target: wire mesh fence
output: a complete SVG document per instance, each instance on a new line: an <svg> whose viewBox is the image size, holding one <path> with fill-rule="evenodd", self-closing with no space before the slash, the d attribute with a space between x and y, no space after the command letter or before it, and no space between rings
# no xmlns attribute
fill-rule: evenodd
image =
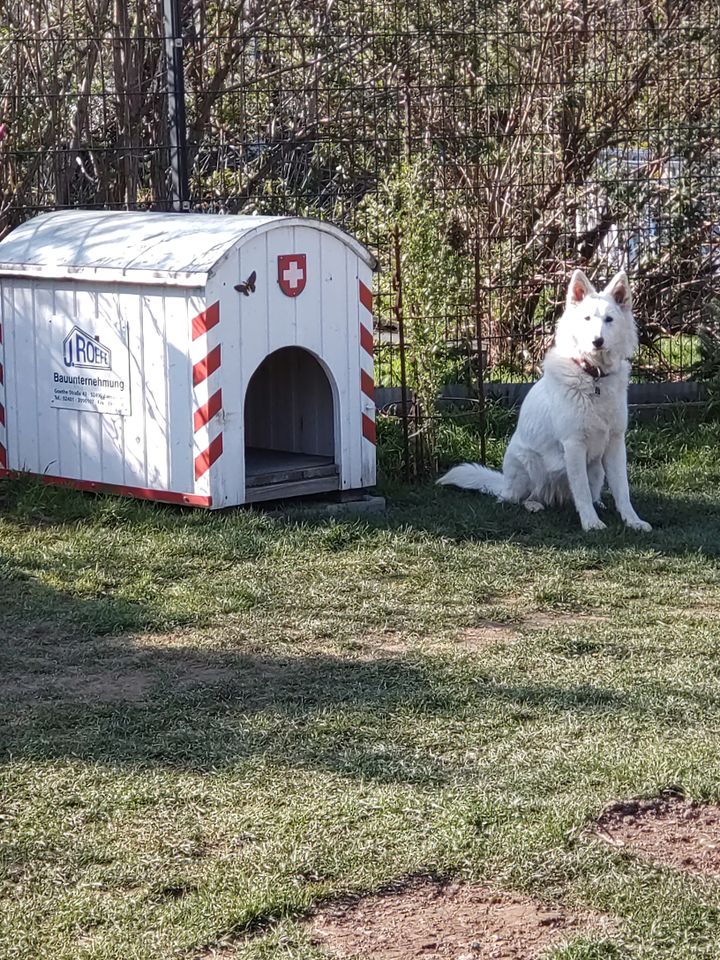
<svg viewBox="0 0 720 960"><path fill-rule="evenodd" d="M720 7L715 0L357 0L182 0L177 9L183 54L190 208L219 213L294 213L328 218L352 231L377 253L376 377L394 411L401 407L430 451L435 413L458 401L437 401L438 394L464 395L467 416L481 418L482 382L527 382L537 377L572 266L602 280L623 266L631 275L641 339L634 377L662 381L715 376L720 368L720 80ZM0 41L0 232L39 210L71 206L169 209L173 204L172 125L168 120L167 29L155 0L4 0ZM409 392L403 404L392 391L403 385Z"/></svg>

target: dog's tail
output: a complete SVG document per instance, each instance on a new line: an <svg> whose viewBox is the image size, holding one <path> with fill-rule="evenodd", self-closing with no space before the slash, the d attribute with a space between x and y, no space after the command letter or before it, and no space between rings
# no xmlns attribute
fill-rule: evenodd
<svg viewBox="0 0 720 960"><path fill-rule="evenodd" d="M505 479L502 473L476 463L464 463L453 468L440 478L436 483L452 485L466 489L476 490L499 497L503 497L505 486Z"/></svg>

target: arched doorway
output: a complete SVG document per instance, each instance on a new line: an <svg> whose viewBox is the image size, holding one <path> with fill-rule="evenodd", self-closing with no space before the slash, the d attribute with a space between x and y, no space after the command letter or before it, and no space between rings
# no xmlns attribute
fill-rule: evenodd
<svg viewBox="0 0 720 960"><path fill-rule="evenodd" d="M246 498L248 502L321 492L338 489L339 481L335 444L335 414L332 388L327 375L319 361L308 351L298 347L284 347L267 356L251 377L245 397L244 420L246 475Z"/></svg>

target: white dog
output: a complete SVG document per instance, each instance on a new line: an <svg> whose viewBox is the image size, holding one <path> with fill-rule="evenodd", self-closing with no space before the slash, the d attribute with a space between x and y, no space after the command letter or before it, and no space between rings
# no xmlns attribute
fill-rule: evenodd
<svg viewBox="0 0 720 960"><path fill-rule="evenodd" d="M545 356L543 377L530 389L521 408L517 427L505 453L502 474L478 464L464 464L454 467L437 482L497 495L498 499L523 504L530 511L542 510L545 506L566 503L571 496L585 531L605 528L597 513L605 477L621 517L629 528L650 532L651 526L637 515L630 501L626 460L627 394L630 372L629 360L638 345L628 278L624 272L619 273L603 292L597 292L582 271L576 270L571 277L565 309L556 329L554 345Z"/></svg>

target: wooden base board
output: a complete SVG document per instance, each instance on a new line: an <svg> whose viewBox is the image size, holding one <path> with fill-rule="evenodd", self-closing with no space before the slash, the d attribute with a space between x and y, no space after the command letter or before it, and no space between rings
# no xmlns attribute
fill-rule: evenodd
<svg viewBox="0 0 720 960"><path fill-rule="evenodd" d="M267 501L306 496L338 490L340 481L338 475L319 477L281 483L273 483L262 486L247 487L245 499L246 503L255 503Z"/></svg>
<svg viewBox="0 0 720 960"><path fill-rule="evenodd" d="M326 456L260 448L246 448L246 485L247 489L333 477L337 478L338 468L332 456Z"/></svg>

